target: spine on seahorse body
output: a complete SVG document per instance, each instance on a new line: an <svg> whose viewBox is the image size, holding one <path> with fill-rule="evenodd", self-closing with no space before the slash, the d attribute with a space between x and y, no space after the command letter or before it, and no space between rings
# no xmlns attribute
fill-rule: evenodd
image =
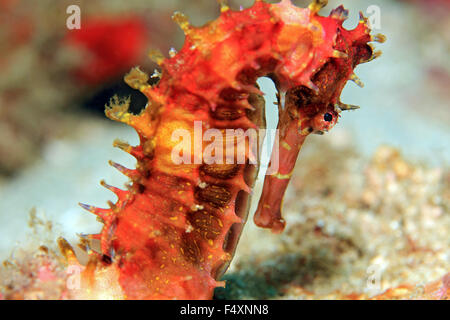
<svg viewBox="0 0 450 320"><path fill-rule="evenodd" d="M140 144L134 147L119 141L114 144L137 158L136 169L127 169L116 163L110 163L130 178L131 182L127 191L101 183L117 195L118 200L105 210L82 204L87 210L97 215L104 224L101 234L84 237L91 259L83 269L81 289L71 292L75 298L162 299L208 299L212 297L214 288L225 284L218 281L231 260L248 213L250 192L259 168L250 161L255 155L246 150L243 164L235 158L226 159L227 151L240 149L238 139L214 149L213 156L223 151L216 163L208 163L204 157L211 145L197 146L198 131L217 129L211 141L217 142L229 129L257 129L265 127L264 99L256 84L258 77L270 76L275 82L284 101L280 106L280 166L278 172L267 177L255 220L257 224L279 232L284 225L279 209L281 200L301 145L308 134L326 131L336 123L340 111L352 107L339 102L339 95L348 79L356 79L352 72L357 64L370 60L376 56L367 43L381 38L370 37L367 21L362 18L356 29L349 31L341 26L348 13L342 6L332 11L328 18L317 15L325 1L315 1L306 9L296 7L286 0L275 5L257 1L252 7L234 12L222 1L220 18L202 27L193 27L181 13L174 13L174 19L187 35L181 51L166 58L156 51L150 55L162 68L161 80L154 87L148 84L149 77L136 67L125 78L126 83L148 96L148 105L138 116L128 112L128 102L115 98L106 110L107 117L131 125L139 134ZM60 244L70 264L78 264L68 244L62 239ZM182 151L184 162L174 161L174 150ZM96 241L100 241L101 252L97 253L89 248Z"/></svg>

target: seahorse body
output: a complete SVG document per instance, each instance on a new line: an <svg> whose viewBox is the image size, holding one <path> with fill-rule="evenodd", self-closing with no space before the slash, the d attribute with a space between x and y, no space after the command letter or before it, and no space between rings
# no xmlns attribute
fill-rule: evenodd
<svg viewBox="0 0 450 320"><path fill-rule="evenodd" d="M248 161L255 155L245 152L245 163L209 164L202 157L208 147L193 148L187 156L191 163L174 164L172 152L181 142L172 139L175 132L187 132L193 138L197 129L215 128L223 132L227 129L265 128L264 102L255 82L261 76L270 76L275 82L281 97L279 112L280 146L279 150L280 164L278 172L267 177L255 220L258 225L280 231L285 227L280 212L281 201L302 143L310 133L320 133L333 127L342 111L352 107L339 102L339 96L348 79L356 79L352 71L358 64L376 57L368 42L381 39L370 36L368 23L363 17L355 30L349 31L341 27L348 13L342 6L332 11L328 18L317 15L324 1L315 1L306 9L296 7L287 0L274 4L258 1L250 8L233 12L223 1L220 18L201 27L192 27L181 13L173 15L187 36L180 52L167 58L156 52L151 56L161 67L162 75L158 84L152 86L147 83L149 77L136 67L126 76L125 81L148 97L148 106L138 115L127 113L128 103L114 99L106 111L108 117L125 123L135 128L140 138L140 144L133 147L119 141L115 144L137 158L137 169L127 169L115 163L110 163L131 179L129 189L125 191L103 184L117 194L118 200L108 210L81 205L98 216L105 224L100 234L89 236L86 242L101 241L101 253L90 252L90 259L82 274L82 289L72 293L77 298L175 299L211 299L214 288L225 284L218 281L231 259L248 212L249 195L259 169ZM68 244L61 240L61 246L72 266L78 264ZM238 149L238 142L234 141L222 150ZM194 139L184 142L187 147L196 145Z"/></svg>

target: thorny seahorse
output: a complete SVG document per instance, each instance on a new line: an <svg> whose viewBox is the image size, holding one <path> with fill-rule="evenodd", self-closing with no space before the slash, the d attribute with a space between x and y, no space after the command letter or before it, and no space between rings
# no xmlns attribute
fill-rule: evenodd
<svg viewBox="0 0 450 320"><path fill-rule="evenodd" d="M335 125L342 111L357 108L340 102L339 97L348 79L362 85L353 71L358 64L370 61L379 55L368 42L384 42L383 35L371 35L367 20L361 13L359 23L354 30L347 30L342 26L349 13L342 5L332 11L327 18L317 14L328 2L323 0L315 0L306 8L298 8L288 0L273 5L257 0L252 7L233 12L225 2L221 0L221 15L201 28L192 26L183 14L176 12L173 17L185 33L185 43L178 53L172 52L168 59L155 50L150 56L160 67L162 71L158 84L148 85L149 76L138 68L133 69L124 79L131 87L142 92L149 99L146 107L138 116L128 112L128 102L114 99L105 111L108 117L132 126L139 134L140 144L134 147L119 141L114 144L137 158L136 169L128 169L111 161L113 166L131 179L127 191L101 183L117 195L118 200L106 210L87 205L81 206L94 214L105 224L100 234L85 236L83 242L89 254L89 261L85 267L79 264L69 244L61 238L59 244L70 265L82 267L81 288L70 293L74 298L156 299L211 299L215 287L225 285L220 280L231 260L249 211L250 195L259 167L251 162L252 152L245 151L245 163L227 162L206 163L200 160L208 145L192 149L188 155L191 162L178 164L173 161L172 151L180 142L172 139L175 130L183 129L194 136L195 125L200 123L203 130L214 128L222 133L229 129L265 129L265 102L255 80L268 75L278 88L279 112L279 148L271 152L280 158L279 170L266 178L254 220L257 225L280 233L286 225L281 215L281 202L302 144L310 133L325 133ZM222 149L239 149L238 142L233 138L232 144ZM92 250L94 242L99 242L101 250ZM195 142L188 139L187 146Z"/></svg>

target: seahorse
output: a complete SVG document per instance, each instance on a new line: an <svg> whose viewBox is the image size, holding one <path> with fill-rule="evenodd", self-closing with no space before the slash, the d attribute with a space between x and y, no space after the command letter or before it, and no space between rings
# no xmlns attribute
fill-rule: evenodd
<svg viewBox="0 0 450 320"><path fill-rule="evenodd" d="M131 179L126 191L101 183L117 195L117 201L105 209L82 204L83 208L96 215L104 225L99 234L84 236L82 243L90 255L86 267L79 264L71 246L62 238L58 241L69 265L81 267L81 288L71 293L77 298L156 299L211 299L215 288L226 284L219 280L229 265L248 215L252 190L260 166L254 163L254 153L245 150L243 163L222 156L214 163L205 162L206 145L185 150L196 143L190 138L182 143L184 164L174 161L174 149L180 148L180 132L195 136L195 130L217 129L216 133L224 133L230 129L265 129L265 102L255 81L265 75L273 80L278 91L279 141L272 152L272 161L280 159L278 170L265 178L263 190L253 221L259 226L281 233L285 224L281 214L281 203L301 147L308 135L326 133L336 124L343 111L358 108L341 102L339 97L348 79L363 85L353 71L358 64L373 60L381 54L368 42L384 42L383 35L371 35L368 21L360 12L360 21L355 29L347 30L342 26L349 13L342 5L332 11L328 17L317 14L328 2L323 0L315 0L306 8L298 8L288 0L273 4L258 0L249 8L233 11L224 0L220 2L220 17L201 27L192 26L185 15L177 12L172 17L185 33L185 43L179 52L171 51L168 58L158 51L151 51L150 56L161 68L159 82L149 85L150 77L137 66L125 76L125 82L149 98L146 107L137 115L128 112L129 101L114 98L104 112L109 118L128 124L136 130L140 139L139 145L133 146L117 140L114 144L138 159L136 169L128 169L114 162L110 164ZM217 159L217 153L239 149L238 138L211 153ZM100 250L94 250L95 242L100 242ZM244 135L244 142L250 139Z"/></svg>

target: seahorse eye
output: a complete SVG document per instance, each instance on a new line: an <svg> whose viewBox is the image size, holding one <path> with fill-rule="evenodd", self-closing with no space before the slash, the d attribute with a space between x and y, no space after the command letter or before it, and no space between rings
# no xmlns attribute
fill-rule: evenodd
<svg viewBox="0 0 450 320"><path fill-rule="evenodd" d="M331 122L333 119L333 117L331 113L325 113L324 116L324 120L328 122Z"/></svg>

